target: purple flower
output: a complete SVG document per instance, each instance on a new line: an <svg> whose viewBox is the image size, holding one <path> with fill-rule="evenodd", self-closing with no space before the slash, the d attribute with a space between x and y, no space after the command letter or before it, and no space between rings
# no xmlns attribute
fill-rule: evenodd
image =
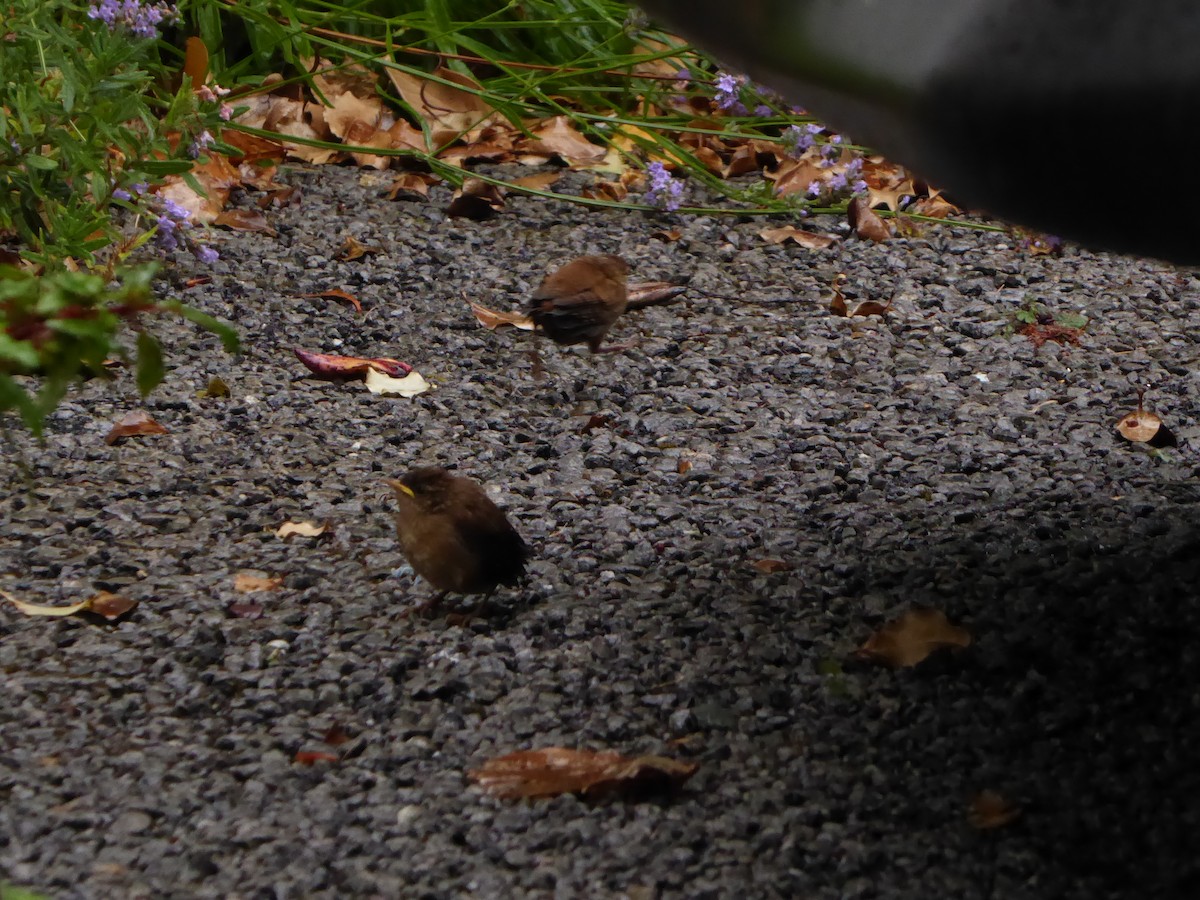
<svg viewBox="0 0 1200 900"><path fill-rule="evenodd" d="M115 199L123 201L130 201L132 197L131 193L127 190L123 188L117 188L113 190L112 195Z"/></svg>
<svg viewBox="0 0 1200 900"><path fill-rule="evenodd" d="M847 176L843 173L839 172L830 177L828 181L828 185L831 191L840 191L845 189L848 185Z"/></svg>
<svg viewBox="0 0 1200 900"><path fill-rule="evenodd" d="M216 142L211 133L206 130L201 133L191 145L189 149L189 155L193 158L198 158L206 148Z"/></svg>
<svg viewBox="0 0 1200 900"><path fill-rule="evenodd" d="M855 194L865 194L869 193L869 186L865 181L860 179L854 182L852 186L852 192Z"/></svg>
<svg viewBox="0 0 1200 900"><path fill-rule="evenodd" d="M132 185L132 189L136 194L141 195L145 194L149 189L148 183L144 182L139 182Z"/></svg>
<svg viewBox="0 0 1200 900"><path fill-rule="evenodd" d="M206 265L210 265L214 263L220 258L218 253L213 247L206 245L197 244L192 248L197 259Z"/></svg>
<svg viewBox="0 0 1200 900"><path fill-rule="evenodd" d="M680 208L683 189L683 183L672 177L670 173L661 162L656 161L649 164L646 169L649 183L644 195L645 201L650 205L672 212Z"/></svg>
<svg viewBox="0 0 1200 900"><path fill-rule="evenodd" d="M169 198L162 198L162 204L166 215L176 222L183 221L189 219L191 214L188 210Z"/></svg>
<svg viewBox="0 0 1200 900"><path fill-rule="evenodd" d="M754 108L754 115L758 117L770 117L773 113L773 109L768 105L764 104L760 104Z"/></svg>
<svg viewBox="0 0 1200 900"><path fill-rule="evenodd" d="M219 108L219 117L224 121L230 121L233 114L233 106L227 103L222 103Z"/></svg>
<svg viewBox="0 0 1200 900"><path fill-rule="evenodd" d="M789 156L798 158L813 145L814 141L812 134L796 125L791 125L781 133L781 142Z"/></svg>
<svg viewBox="0 0 1200 900"><path fill-rule="evenodd" d="M164 251L169 252L175 250L179 245L178 225L176 221L168 216L164 215L159 217L156 223L157 229L155 240L158 247Z"/></svg>
<svg viewBox="0 0 1200 900"><path fill-rule="evenodd" d="M100 0L87 9L88 18L101 21L111 30L126 28L136 37L145 38L154 38L158 36L158 29L161 24L177 21L179 17L177 9L163 0L150 4L143 5L142 0Z"/></svg>
<svg viewBox="0 0 1200 900"><path fill-rule="evenodd" d="M714 96L718 107L723 110L730 110L738 104L742 80L731 73L723 72L717 76L715 83L716 92Z"/></svg>
<svg viewBox="0 0 1200 900"><path fill-rule="evenodd" d="M822 125L815 123L808 123L805 127L806 131L811 135L818 135L824 130Z"/></svg>
<svg viewBox="0 0 1200 900"><path fill-rule="evenodd" d="M811 198L816 198L821 194L822 186L819 180L814 180L807 185L806 195Z"/></svg>

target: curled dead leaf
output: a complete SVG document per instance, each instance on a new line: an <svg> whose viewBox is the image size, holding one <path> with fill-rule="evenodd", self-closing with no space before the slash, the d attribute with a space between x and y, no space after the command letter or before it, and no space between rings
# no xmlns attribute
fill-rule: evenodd
<svg viewBox="0 0 1200 900"><path fill-rule="evenodd" d="M201 399L214 398L212 399L226 398L230 396L231 392L227 384L219 376L212 376L203 390L197 392L197 397Z"/></svg>
<svg viewBox="0 0 1200 900"><path fill-rule="evenodd" d="M491 330L504 326L512 326L522 330L531 331L534 327L531 319L526 315L521 313L498 311L492 310L472 302L470 304L473 312L480 323Z"/></svg>
<svg viewBox="0 0 1200 900"><path fill-rule="evenodd" d="M362 257L369 254L377 254L382 252L382 248L378 246L364 244L358 240L352 235L347 235L344 240L337 258L343 261L351 261Z"/></svg>
<svg viewBox="0 0 1200 900"><path fill-rule="evenodd" d="M764 574L770 574L784 571L788 571L794 568L792 564L784 560L771 558L758 559L752 563L753 567Z"/></svg>
<svg viewBox="0 0 1200 900"><path fill-rule="evenodd" d="M531 798L556 796L567 793L579 793L591 798L617 793L628 795L677 788L696 772L698 765L657 756L625 757L614 751L594 751L550 747L534 750L520 751L490 760L481 767L467 774L491 794L504 798Z"/></svg>
<svg viewBox="0 0 1200 900"><path fill-rule="evenodd" d="M87 611L93 612L111 621L118 619L136 607L136 601L105 591L101 591L91 597L77 603L64 606L36 604L16 598L7 592L0 590L0 596L7 600L25 615L44 617L64 617Z"/></svg>
<svg viewBox="0 0 1200 900"><path fill-rule="evenodd" d="M1021 815L1021 809L1009 801L1001 794L993 790L985 789L976 794L970 801L967 817L970 825L978 830L990 830L1006 826L1016 820Z"/></svg>
<svg viewBox="0 0 1200 900"><path fill-rule="evenodd" d="M879 242L887 241L891 236L891 232L886 223L872 210L869 199L860 196L852 199L848 206L848 219L851 226L859 238Z"/></svg>
<svg viewBox="0 0 1200 900"><path fill-rule="evenodd" d="M1144 399L1145 389L1138 389L1138 409L1123 416L1116 425L1117 432L1125 439L1134 443L1144 443L1153 448L1158 449L1177 446L1177 438L1157 414L1144 408Z"/></svg>
<svg viewBox="0 0 1200 900"><path fill-rule="evenodd" d="M907 611L899 618L889 622L869 637L855 654L860 658L896 668L915 666L939 649L953 647L968 647L972 638L965 629L952 625L942 611L929 608L915 608Z"/></svg>
<svg viewBox="0 0 1200 900"><path fill-rule="evenodd" d="M114 425L105 437L105 444L112 445L124 438L135 436L167 434L168 430L143 410L136 410L127 414Z"/></svg>
<svg viewBox="0 0 1200 900"><path fill-rule="evenodd" d="M314 375L321 379L338 381L364 378L367 372L372 370L395 378L401 378L414 370L411 365L392 358L365 358L318 353L293 347L294 354Z"/></svg>
<svg viewBox="0 0 1200 900"><path fill-rule="evenodd" d="M687 291L687 286L665 282L637 282L627 285L627 311L643 309L650 306L667 304L675 301Z"/></svg>
<svg viewBox="0 0 1200 900"><path fill-rule="evenodd" d="M823 235L799 229L791 225L786 225L778 227L760 229L759 236L770 243L775 244L780 244L790 240L800 246L810 249L823 249L832 245L837 241L833 236Z"/></svg>
<svg viewBox="0 0 1200 900"><path fill-rule="evenodd" d="M222 211L215 218L212 224L234 230L265 234L271 237L277 237L278 233L268 222L266 218L260 210L236 209Z"/></svg>
<svg viewBox="0 0 1200 900"><path fill-rule="evenodd" d="M427 199L429 190L432 185L440 183L441 179L437 176L430 173L414 172L402 172L395 177L386 195L389 200L410 199Z"/></svg>
<svg viewBox="0 0 1200 900"><path fill-rule="evenodd" d="M276 538L284 540L297 535L304 537L315 537L324 534L329 527L325 524L318 524L307 521L299 522L289 521L280 526L275 533Z"/></svg>

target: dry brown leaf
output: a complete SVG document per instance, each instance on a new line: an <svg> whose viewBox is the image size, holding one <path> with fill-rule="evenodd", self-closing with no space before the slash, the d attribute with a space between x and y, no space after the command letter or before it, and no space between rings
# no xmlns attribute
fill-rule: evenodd
<svg viewBox="0 0 1200 900"><path fill-rule="evenodd" d="M1002 794L986 788L977 794L971 799L968 811L968 821L971 826L980 830L990 830L1006 826L1016 820L1021 815L1021 809L1007 800Z"/></svg>
<svg viewBox="0 0 1200 900"><path fill-rule="evenodd" d="M265 234L272 237L277 237L278 233L268 222L260 210L233 209L223 211L217 215L213 221L214 225L236 230Z"/></svg>
<svg viewBox="0 0 1200 900"><path fill-rule="evenodd" d="M209 61L209 53L202 39L195 36L189 36L185 44L185 55L182 73L190 78L193 91L206 83Z"/></svg>
<svg viewBox="0 0 1200 900"><path fill-rule="evenodd" d="M823 235L799 229L791 225L786 225L779 227L762 229L759 233L760 237L772 244L780 244L790 240L799 245L811 249L823 249L832 245L837 241L833 236Z"/></svg>
<svg viewBox="0 0 1200 900"><path fill-rule="evenodd" d="M297 751L294 758L294 762L301 765L310 766L318 762L336 762L340 760L337 755L322 751Z"/></svg>
<svg viewBox="0 0 1200 900"><path fill-rule="evenodd" d="M536 750L520 751L490 760L478 769L470 771L468 775L490 793L503 798L531 798L556 796L567 793L579 793L591 797L614 793L633 794L681 786L696 770L698 765L656 756L628 758L614 751L592 751L550 747Z"/></svg>
<svg viewBox="0 0 1200 900"><path fill-rule="evenodd" d="M280 526L275 533L276 538L284 540L296 535L304 537L315 537L324 534L329 527L325 524L318 524L307 521L300 522L290 521Z"/></svg>
<svg viewBox="0 0 1200 900"><path fill-rule="evenodd" d="M325 291L296 295L302 299L331 299L345 302L352 306L358 313L362 313L363 309L360 301L354 296L346 292L339 289L330 289Z"/></svg>
<svg viewBox="0 0 1200 900"><path fill-rule="evenodd" d="M789 158L783 161L774 173L765 173L764 177L774 181L774 193L781 197L806 193L813 182L821 182L826 176L829 170L823 168L813 159L805 157L798 160Z"/></svg>
<svg viewBox="0 0 1200 900"><path fill-rule="evenodd" d="M606 148L590 142L579 132L570 118L564 115L558 115L540 122L530 129L532 137L519 142L516 149L520 152L545 155L560 158L570 165L580 164L585 165L595 163L605 158Z"/></svg>
<svg viewBox="0 0 1200 900"><path fill-rule="evenodd" d="M869 637L855 654L861 658L897 668L915 666L937 650L949 647L968 647L971 642L971 636L965 629L950 624L943 611L930 608L915 608L906 612L900 617L888 623Z"/></svg>
<svg viewBox="0 0 1200 900"><path fill-rule="evenodd" d="M259 572L249 571L242 571L235 574L234 579L234 589L242 593L279 590L283 583L283 578L278 576L269 576Z"/></svg>
<svg viewBox="0 0 1200 900"><path fill-rule="evenodd" d="M203 190L203 194L196 191L189 182L180 175L168 175L155 193L164 200L168 199L187 210L191 224L211 224L226 206L232 189L240 184L242 180L239 172L226 157L214 154L208 157L207 162L194 164L190 174Z"/></svg>
<svg viewBox="0 0 1200 900"><path fill-rule="evenodd" d="M627 311L633 311L652 306L674 302L687 291L687 286L664 282L636 282L628 285L627 290Z"/></svg>
<svg viewBox="0 0 1200 900"><path fill-rule="evenodd" d="M752 563L753 567L763 574L771 574L784 571L789 571L794 568L792 564L780 559L766 558L757 560Z"/></svg>
<svg viewBox="0 0 1200 900"><path fill-rule="evenodd" d="M1143 404L1145 391L1143 389L1138 391L1138 405L1137 409L1123 416L1116 425L1117 432L1125 439L1134 443L1144 443L1155 449L1177 446L1177 440L1171 431L1157 414L1144 408Z"/></svg>
<svg viewBox="0 0 1200 900"><path fill-rule="evenodd" d="M681 458L678 462L677 467L677 474L683 475L690 471L694 464L689 460Z"/></svg>
<svg viewBox="0 0 1200 900"><path fill-rule="evenodd" d="M580 189L581 196L590 199L598 199L616 202L622 202L627 198L629 191L629 186L622 181L597 181L591 186Z"/></svg>
<svg viewBox="0 0 1200 900"><path fill-rule="evenodd" d="M93 612L111 621L116 620L137 606L137 602L106 591L101 591L91 597L77 603L63 606L37 604L19 599L0 589L0 596L14 605L19 611L28 616L51 617L64 617L87 611Z"/></svg>
<svg viewBox="0 0 1200 900"><path fill-rule="evenodd" d="M211 398L215 399L226 398L231 395L230 389L223 379L217 376L213 376L209 380L205 388L197 393L198 399L206 399Z"/></svg>
<svg viewBox="0 0 1200 900"><path fill-rule="evenodd" d="M922 197L905 210L912 214L941 219L953 215L961 214L962 210L939 195L928 197ZM1048 250L1044 252L1052 252Z"/></svg>
<svg viewBox="0 0 1200 900"><path fill-rule="evenodd" d="M830 303L830 311L835 315L844 317L848 316L848 309L842 289L842 286L848 282L848 276L844 273L837 273L831 285L832 295Z"/></svg>
<svg viewBox="0 0 1200 900"><path fill-rule="evenodd" d="M136 410L127 414L115 424L105 437L105 444L112 445L124 438L135 436L163 434L169 433L167 429L152 418L149 414L142 410Z"/></svg>
<svg viewBox="0 0 1200 900"><path fill-rule="evenodd" d="M392 358L365 358L317 353L293 347L293 352L302 363L317 377L327 380L341 381L364 378L369 370L374 370L389 376L399 378L408 374L414 369L408 364Z"/></svg>
<svg viewBox="0 0 1200 900"><path fill-rule="evenodd" d="M463 134L470 141L470 134L489 124L494 115L494 110L477 92L481 91L480 85L468 76L441 66L428 77L387 66L386 73L404 101L429 127L432 146L421 148L434 151Z"/></svg>
<svg viewBox="0 0 1200 900"><path fill-rule="evenodd" d="M669 230L659 230L651 233L650 237L667 243L676 242L682 237L682 232L676 228Z"/></svg>
<svg viewBox="0 0 1200 900"><path fill-rule="evenodd" d="M561 179L562 175L562 170L539 173L521 177L513 180L512 184L516 186L541 191L546 191Z"/></svg>
<svg viewBox="0 0 1200 900"><path fill-rule="evenodd" d="M501 187L478 178L466 178L459 189L455 191L453 198L447 210L448 215L467 218L479 221L487 219L504 209L504 191Z"/></svg>
<svg viewBox="0 0 1200 900"><path fill-rule="evenodd" d="M534 326L529 316L522 313L497 311L489 309L471 301L470 305L473 312L480 323L492 331L502 326L513 326L521 330L532 331Z"/></svg>
<svg viewBox="0 0 1200 900"><path fill-rule="evenodd" d="M441 179L437 176L430 173L414 172L402 172L395 177L387 194L388 200L407 199L427 199L429 190L432 185L440 183Z"/></svg>
<svg viewBox="0 0 1200 900"><path fill-rule="evenodd" d="M868 198L859 196L852 199L848 206L848 219L851 226L859 238L882 243L891 237L891 231L887 225L871 208Z"/></svg>
<svg viewBox="0 0 1200 900"><path fill-rule="evenodd" d="M345 261L351 261L365 256L369 254L377 254L382 252L382 248L374 245L366 245L359 241L352 235L347 235L344 240L339 252L338 259Z"/></svg>

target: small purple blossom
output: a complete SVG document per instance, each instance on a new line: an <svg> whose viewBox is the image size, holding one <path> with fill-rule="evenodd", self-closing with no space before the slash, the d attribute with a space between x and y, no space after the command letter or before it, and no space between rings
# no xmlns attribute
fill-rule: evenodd
<svg viewBox="0 0 1200 900"><path fill-rule="evenodd" d="M822 188L821 182L817 180L813 180L806 188L806 195L811 198L816 198L821 194Z"/></svg>
<svg viewBox="0 0 1200 900"><path fill-rule="evenodd" d="M149 184L145 182L138 182L131 186L134 192L139 195L145 194L149 189Z"/></svg>
<svg viewBox="0 0 1200 900"><path fill-rule="evenodd" d="M163 0L153 3L143 4L141 0L100 0L88 8L87 17L103 22L111 31L126 27L134 36L141 38L154 38L158 36L158 30L160 25L177 21L179 17L177 8Z"/></svg>
<svg viewBox="0 0 1200 900"><path fill-rule="evenodd" d="M649 164L646 169L649 183L644 195L645 201L650 205L672 212L680 208L683 189L682 181L675 179L661 162L656 161Z"/></svg>
<svg viewBox="0 0 1200 900"><path fill-rule="evenodd" d="M742 79L730 73L722 72L717 77L715 83L716 92L714 98L719 109L728 111L739 105L739 101Z"/></svg>
<svg viewBox="0 0 1200 900"><path fill-rule="evenodd" d="M860 179L853 183L852 188L852 192L857 195L869 193L869 186L864 180Z"/></svg>
<svg viewBox="0 0 1200 900"><path fill-rule="evenodd" d="M831 191L840 191L845 189L848 185L847 177L844 172L839 172L830 177L828 181L828 186Z"/></svg>
<svg viewBox="0 0 1200 900"><path fill-rule="evenodd" d="M815 136L819 134L824 130L823 126L814 122L812 123L808 123L805 127L806 131L811 135Z"/></svg>
<svg viewBox="0 0 1200 900"><path fill-rule="evenodd" d="M132 197L131 193L127 190L123 188L115 188L112 193L113 198L123 201L130 201Z"/></svg>
<svg viewBox="0 0 1200 900"><path fill-rule="evenodd" d="M680 68L674 76L676 80L686 85L691 79L691 74L689 69L685 68Z"/></svg>
<svg viewBox="0 0 1200 900"><path fill-rule="evenodd" d="M162 203L165 214L177 223L184 221L190 218L191 212L176 202L168 198L162 198Z"/></svg>
<svg viewBox="0 0 1200 900"><path fill-rule="evenodd" d="M156 245L165 252L169 252L178 248L179 244L178 223L166 214L158 217L156 224L157 232L155 239Z"/></svg>
<svg viewBox="0 0 1200 900"><path fill-rule="evenodd" d="M772 115L774 111L768 104L760 104L754 108L754 115L761 118L764 117L768 117Z"/></svg>
<svg viewBox="0 0 1200 900"><path fill-rule="evenodd" d="M201 133L191 145L189 149L189 155L193 158L199 157L203 151L216 142L211 133L206 130Z"/></svg>
<svg viewBox="0 0 1200 900"><path fill-rule="evenodd" d="M781 142L789 156L798 158L813 145L814 141L812 134L796 125L791 125L781 133Z"/></svg>
<svg viewBox="0 0 1200 900"><path fill-rule="evenodd" d="M220 257L218 251L207 245L196 244L193 248L193 252L198 260L207 265L211 265L217 261Z"/></svg>
<svg viewBox="0 0 1200 900"><path fill-rule="evenodd" d="M226 103L222 103L219 108L219 117L224 121L230 121L233 114L233 108L231 104Z"/></svg>

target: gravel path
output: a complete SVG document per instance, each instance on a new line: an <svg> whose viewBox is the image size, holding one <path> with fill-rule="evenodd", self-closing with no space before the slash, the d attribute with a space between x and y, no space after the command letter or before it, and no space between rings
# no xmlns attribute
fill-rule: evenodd
<svg viewBox="0 0 1200 900"><path fill-rule="evenodd" d="M68 603L105 587L141 601L120 624L26 617L0 603L0 875L62 898L540 897L569 898L1166 898L1190 896L1200 872L1200 693L1196 690L1200 511L1196 464L1200 281L1165 266L1068 249L1062 258L1032 257L1005 235L932 227L921 237L875 245L850 239L822 252L765 245L757 223L682 216L678 242L654 239L665 222L516 198L490 223L445 218L434 204L385 201L386 178L326 167L287 174L305 192L300 205L272 214L279 237L223 234L211 284L184 288L194 263L175 271L171 293L236 323L246 344L238 360L189 326L163 328L173 372L144 404L124 374L115 388L86 384L54 416L45 446L18 439L35 480L30 488L10 451L0 463L0 587L32 601ZM499 613L464 625L400 617L431 592L400 570L383 479L420 463L450 464L488 484L538 555L525 589L498 593ZM462 297L513 309L551 267L585 251L623 254L638 280L691 278L687 302L631 314L611 335L637 347L605 358L546 346L547 381L532 381L525 334L480 328ZM464 771L501 752L552 744L668 754L701 766L673 800L589 804L571 796L533 803L494 800L466 782ZM917 605L937 606L974 635L971 648L898 672L855 661L851 653L880 624ZM407 359L437 387L410 401L307 378L291 347ZM1024 294L1092 318L1080 347L1034 346L1007 328ZM1135 404L1138 384L1184 443L1158 456L1116 440L1112 423ZM886 318L847 320L828 313L826 287L840 270L858 296L896 301ZM1015 824L982 833L967 824L967 801L980 789L998 790L1024 810ZM142 406L171 432L107 447L109 425ZM277 540L276 527L302 518L333 523L333 537ZM247 569L284 579L276 592L238 594L233 575ZM344 234L383 249L359 261L336 261ZM295 295L334 288L359 296L367 311ZM213 375L230 385L229 399L197 398ZM300 765L297 751L337 752L341 761ZM231 616L233 601L262 603L261 618ZM793 568L764 576L752 564L770 557ZM335 748L321 739L337 723L351 739Z"/></svg>

